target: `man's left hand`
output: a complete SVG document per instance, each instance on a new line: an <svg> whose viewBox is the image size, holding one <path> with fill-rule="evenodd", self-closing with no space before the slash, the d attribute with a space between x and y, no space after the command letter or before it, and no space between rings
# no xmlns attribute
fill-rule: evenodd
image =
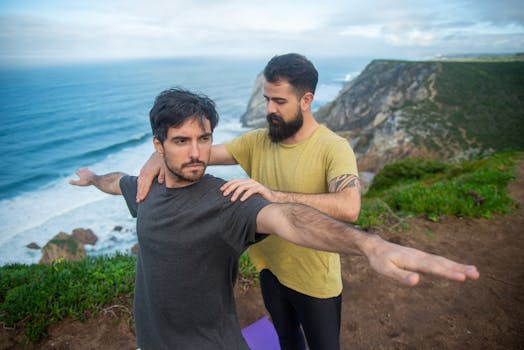
<svg viewBox="0 0 524 350"><path fill-rule="evenodd" d="M231 201L235 201L240 198L240 201L244 201L254 194L258 194L267 200L271 202L277 202L276 193L265 186L254 180L250 179L233 179L223 185L220 189L225 197L232 193Z"/></svg>

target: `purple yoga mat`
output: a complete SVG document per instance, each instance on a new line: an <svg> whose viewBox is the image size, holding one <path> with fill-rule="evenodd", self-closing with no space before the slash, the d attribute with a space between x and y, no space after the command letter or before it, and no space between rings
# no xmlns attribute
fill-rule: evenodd
<svg viewBox="0 0 524 350"><path fill-rule="evenodd" d="M251 350L280 350L277 334L272 324L269 320L267 316L264 317L255 322L248 326L242 329L242 334Z"/></svg>

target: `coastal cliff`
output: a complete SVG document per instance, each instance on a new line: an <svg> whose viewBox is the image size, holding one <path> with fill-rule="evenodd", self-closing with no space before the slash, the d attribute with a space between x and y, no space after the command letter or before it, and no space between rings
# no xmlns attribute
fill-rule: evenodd
<svg viewBox="0 0 524 350"><path fill-rule="evenodd" d="M517 55L515 60L435 61L412 62L408 61L375 60L368 64L361 74L343 87L336 98L315 112L316 119L349 140L357 156L359 170L365 172L376 172L389 162L407 157L419 157L447 161L460 161L474 156L507 149L524 150L524 70L524 61L522 55ZM244 126L257 127L265 124L262 93L262 79L259 75L247 110L241 120Z"/></svg>

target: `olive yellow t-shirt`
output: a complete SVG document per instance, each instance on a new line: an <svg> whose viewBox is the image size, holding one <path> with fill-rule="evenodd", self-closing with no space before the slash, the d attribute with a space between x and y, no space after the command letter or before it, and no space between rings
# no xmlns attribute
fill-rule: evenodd
<svg viewBox="0 0 524 350"><path fill-rule="evenodd" d="M329 181L343 174L351 174L358 175L355 156L347 140L339 136L324 126L319 126L308 139L292 145L270 142L267 129L259 129L250 131L225 144L227 150L250 177L273 190L308 194L327 193ZM328 298L338 296L342 290L340 259L338 254L310 249L296 245L277 236L273 235L249 248L249 255L258 271L267 268L275 275L282 284L301 293L318 298Z"/></svg>

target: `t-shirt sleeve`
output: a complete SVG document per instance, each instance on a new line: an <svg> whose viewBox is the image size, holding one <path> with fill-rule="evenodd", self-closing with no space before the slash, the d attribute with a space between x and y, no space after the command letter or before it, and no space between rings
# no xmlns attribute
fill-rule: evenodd
<svg viewBox="0 0 524 350"><path fill-rule="evenodd" d="M133 217L137 217L138 205L136 201L137 189L137 177L133 176L125 175L120 180L120 187L123 195L125 199L127 205L130 212Z"/></svg>
<svg viewBox="0 0 524 350"><path fill-rule="evenodd" d="M343 139L341 139L335 142L330 150L328 157L326 171L327 171L326 178L330 181L338 176L348 174L352 174L358 176L358 172L356 160L354 153L351 147L347 141Z"/></svg>
<svg viewBox="0 0 524 350"><path fill-rule="evenodd" d="M233 157L246 173L250 176L252 167L252 153L253 148L256 144L258 138L263 131L262 129L258 129L249 131L237 137L230 141L225 143L225 146L227 150Z"/></svg>
<svg viewBox="0 0 524 350"><path fill-rule="evenodd" d="M222 223L223 227L221 231L224 236L224 240L227 242L239 253L246 249L249 245L254 244L268 236L264 234L258 234L256 231L256 223L258 214L260 210L271 203L259 195L254 195L243 202L238 200L234 202L230 202L230 196L227 197L223 208L223 212L225 220Z"/></svg>

